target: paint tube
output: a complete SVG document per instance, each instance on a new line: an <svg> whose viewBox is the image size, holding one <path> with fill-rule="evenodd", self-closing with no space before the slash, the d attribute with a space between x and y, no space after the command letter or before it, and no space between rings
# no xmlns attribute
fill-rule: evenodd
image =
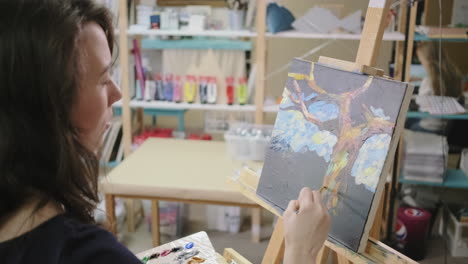
<svg viewBox="0 0 468 264"><path fill-rule="evenodd" d="M160 74L156 74L158 75L155 75L155 81L156 87L155 96L155 100L159 100L161 101L165 100L164 93L164 87L162 79L162 77Z"/></svg>
<svg viewBox="0 0 468 264"><path fill-rule="evenodd" d="M237 89L237 99L240 105L243 105L247 103L247 93L246 78L244 77L240 78L239 79L239 83Z"/></svg>
<svg viewBox="0 0 468 264"><path fill-rule="evenodd" d="M177 75L174 82L173 100L175 102L179 103L182 99L182 88L181 77L178 75Z"/></svg>
<svg viewBox="0 0 468 264"><path fill-rule="evenodd" d="M165 100L170 101L172 101L173 97L173 79L172 74L166 74L166 77L164 85L164 94Z"/></svg>
<svg viewBox="0 0 468 264"><path fill-rule="evenodd" d="M207 102L207 77L201 76L199 78L199 93L200 103L202 104L206 104Z"/></svg>
<svg viewBox="0 0 468 264"><path fill-rule="evenodd" d="M217 99L217 88L216 77L208 77L209 82L208 80L207 93L207 102L211 104L215 104Z"/></svg>
<svg viewBox="0 0 468 264"><path fill-rule="evenodd" d="M195 77L191 75L187 75L186 77L186 81L184 87L184 95L185 101L189 103L193 103L195 99L196 93L196 82Z"/></svg>
<svg viewBox="0 0 468 264"><path fill-rule="evenodd" d="M231 105L234 103L234 79L233 77L229 77L227 78L226 79L226 92L227 102L230 106Z"/></svg>

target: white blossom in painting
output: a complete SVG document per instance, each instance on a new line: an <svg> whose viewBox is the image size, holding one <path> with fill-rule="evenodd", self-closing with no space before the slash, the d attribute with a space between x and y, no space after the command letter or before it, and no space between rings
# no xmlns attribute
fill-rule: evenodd
<svg viewBox="0 0 468 264"><path fill-rule="evenodd" d="M367 139L359 151L359 153L357 158L352 169L351 175L355 178L355 183L359 185L359 184L363 184L369 191L375 192L378 182L385 160L389 146L390 146L391 136L387 134L377 134Z"/></svg>

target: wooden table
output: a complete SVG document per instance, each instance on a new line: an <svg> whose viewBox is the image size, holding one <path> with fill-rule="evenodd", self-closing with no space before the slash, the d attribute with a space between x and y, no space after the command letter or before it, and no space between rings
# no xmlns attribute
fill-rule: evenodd
<svg viewBox="0 0 468 264"><path fill-rule="evenodd" d="M235 190L226 183L226 178L233 175L235 171L240 169L241 164L232 160L226 153L226 146L224 142L201 141L150 138L138 148L134 153L118 166L111 171L100 183L100 189L105 195L108 226L111 232L116 233L115 206L115 197L152 200L152 219L153 241L154 246L159 245L159 212L158 201L170 201L188 203L200 203L229 206L238 206L252 208L252 239L255 243L260 241L260 231L261 207Z"/></svg>

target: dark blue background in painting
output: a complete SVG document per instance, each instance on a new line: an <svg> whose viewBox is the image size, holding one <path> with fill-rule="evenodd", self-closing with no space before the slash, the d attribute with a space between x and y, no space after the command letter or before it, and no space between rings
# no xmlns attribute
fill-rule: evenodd
<svg viewBox="0 0 468 264"><path fill-rule="evenodd" d="M278 152L268 148L266 159L257 191L257 194L283 211L285 210L290 200L297 199L300 190L304 185L316 190L321 187L329 163L314 152L297 153L293 152ZM348 175L348 186L346 192L341 197L342 206L338 207L335 213L331 212L332 223L329 236L353 250L357 252L366 223L367 216L371 207L374 195L362 185L356 185L350 170L343 170L340 175ZM391 123L396 121L407 88L406 84L375 77L369 89L354 100L351 105L351 117L354 126L365 122L362 105L371 106L383 109L385 115L390 117ZM365 75L343 71L327 67L316 63L314 70L316 83L329 93L342 93L354 90L362 86L367 79ZM291 65L290 72L310 75L311 64L307 61L295 59ZM292 78L287 79L286 88L293 92ZM313 92L311 89L303 90L306 96ZM338 125L337 119L329 122L334 126ZM301 87L306 87L305 81L299 81ZM338 136L338 131L328 130Z"/></svg>

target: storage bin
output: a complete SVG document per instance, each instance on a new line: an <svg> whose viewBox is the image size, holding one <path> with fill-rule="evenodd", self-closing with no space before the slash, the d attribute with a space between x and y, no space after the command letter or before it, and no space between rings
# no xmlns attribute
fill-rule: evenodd
<svg viewBox="0 0 468 264"><path fill-rule="evenodd" d="M226 142L228 154L235 160L248 161L248 160L255 161L264 161L267 148L270 142L271 134L273 129L273 125L264 125L242 124L233 124L230 128L224 135Z"/></svg>
<svg viewBox="0 0 468 264"><path fill-rule="evenodd" d="M468 223L460 222L455 216L452 211L447 206L445 209L445 219L447 219L446 233L450 252L453 257L468 257Z"/></svg>

